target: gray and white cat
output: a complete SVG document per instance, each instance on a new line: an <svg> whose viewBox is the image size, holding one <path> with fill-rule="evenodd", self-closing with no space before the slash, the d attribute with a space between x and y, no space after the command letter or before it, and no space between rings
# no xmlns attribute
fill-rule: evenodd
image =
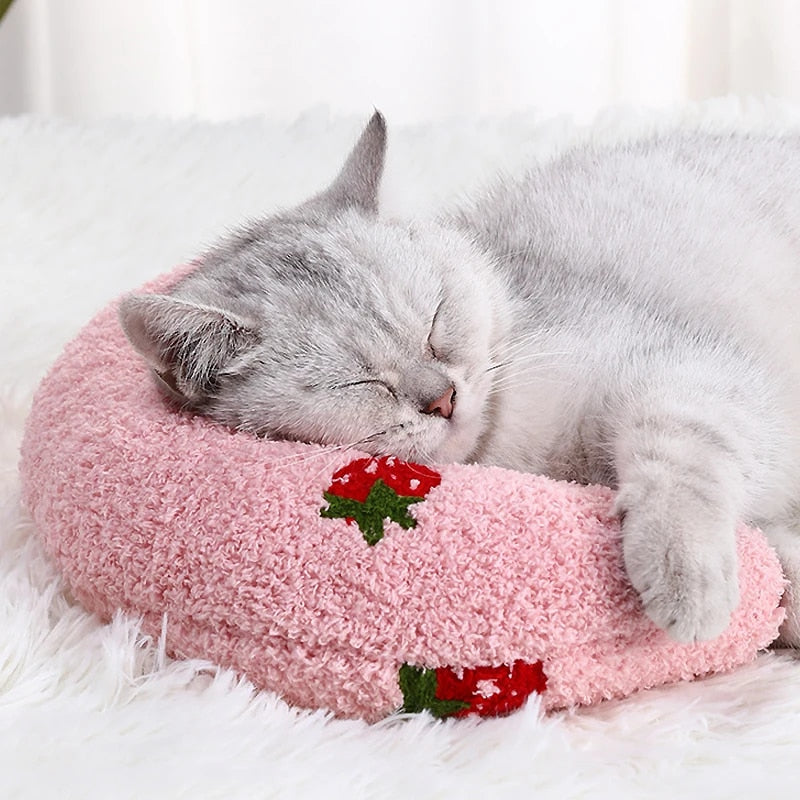
<svg viewBox="0 0 800 800"><path fill-rule="evenodd" d="M800 279L800 138L677 133L607 148L584 146L513 179L500 178L490 190L433 222L420 224L378 217L377 198L386 145L385 120L376 112L331 187L304 204L245 227L204 254L200 266L167 296L130 295L121 303L121 324L168 394L184 405L230 426L270 437L342 445L423 462L479 462L585 482L600 482L618 489L626 568L649 616L679 641L713 638L725 628L738 599L734 527L740 518L762 526L778 552L791 584L782 639L800 646Z"/></svg>

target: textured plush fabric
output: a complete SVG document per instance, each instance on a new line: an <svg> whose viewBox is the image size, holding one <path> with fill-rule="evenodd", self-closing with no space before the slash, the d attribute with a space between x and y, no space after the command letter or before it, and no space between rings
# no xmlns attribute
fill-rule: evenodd
<svg viewBox="0 0 800 800"><path fill-rule="evenodd" d="M383 538L372 547L353 523L321 516L334 472L363 455L352 451L331 453L312 446L266 442L166 408L123 335L111 306L97 316L67 348L39 389L27 426L22 464L24 498L50 551L82 605L108 619L119 608L142 615L145 630L157 635L165 627L168 648L178 655L206 657L244 673L257 685L278 691L292 704L375 720L403 705L398 677L401 666L472 668L541 660L547 681L541 700L547 709L583 704L747 663L775 637L782 614L778 607L783 584L779 566L760 534L742 528L739 538L742 602L728 631L714 642L688 646L674 644L645 618L622 570L618 521L610 516L612 492L600 487L580 487L496 468L456 465L437 466L442 482L408 510L418 524L408 529L387 521Z"/></svg>

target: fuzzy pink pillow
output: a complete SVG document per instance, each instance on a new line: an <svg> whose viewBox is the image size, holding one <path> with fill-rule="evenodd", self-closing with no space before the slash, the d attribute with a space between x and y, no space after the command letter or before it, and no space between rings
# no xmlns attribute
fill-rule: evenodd
<svg viewBox="0 0 800 800"><path fill-rule="evenodd" d="M445 465L430 469L389 459L376 460L352 451L329 453L315 446L266 441L166 408L110 307L99 314L66 349L40 387L27 424L21 463L24 497L46 545L81 604L107 620L117 608L142 616L144 630L158 636L165 625L167 646L174 655L208 658L246 674L256 685L278 692L292 704L376 720L400 708L439 715L494 714L513 710L535 691L547 709L591 703L661 684L728 669L750 661L777 636L783 580L777 559L759 532L742 527L739 533L741 603L728 630L712 643L677 645L648 621L623 571L618 520L611 516L612 491L601 487L582 487L492 467ZM164 291L174 274L148 288Z"/></svg>

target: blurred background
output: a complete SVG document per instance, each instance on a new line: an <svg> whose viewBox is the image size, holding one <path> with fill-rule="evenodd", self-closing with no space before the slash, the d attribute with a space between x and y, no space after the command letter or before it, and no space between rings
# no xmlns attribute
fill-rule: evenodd
<svg viewBox="0 0 800 800"><path fill-rule="evenodd" d="M497 115L534 108L546 114L566 113L588 120L602 107L617 104L663 107L720 95L779 96L800 102L800 3L796 0L394 0L225 0L14 0L0 23L0 114L33 113L88 117L112 115L194 116L215 121L264 114L276 119L294 119L300 112L323 104L334 114L360 114L376 104L396 123L413 123L456 116Z"/></svg>

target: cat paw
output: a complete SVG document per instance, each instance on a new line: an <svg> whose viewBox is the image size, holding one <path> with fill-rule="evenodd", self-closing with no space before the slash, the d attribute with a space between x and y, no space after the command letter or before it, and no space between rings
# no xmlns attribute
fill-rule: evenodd
<svg viewBox="0 0 800 800"><path fill-rule="evenodd" d="M708 521L688 520L686 515L664 515L640 509L627 509L623 523L623 547L625 564L629 579L640 596L647 616L675 640L686 643L713 639L723 632L729 624L731 615L739 603L737 556L733 529L716 529Z"/></svg>

